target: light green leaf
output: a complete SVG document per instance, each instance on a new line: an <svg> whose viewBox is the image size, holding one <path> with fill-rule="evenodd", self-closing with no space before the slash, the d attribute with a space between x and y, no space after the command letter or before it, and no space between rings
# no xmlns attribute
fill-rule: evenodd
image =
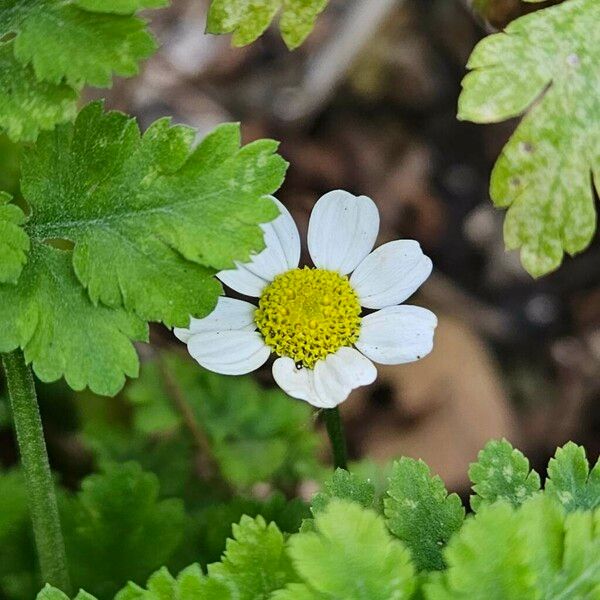
<svg viewBox="0 0 600 600"><path fill-rule="evenodd" d="M214 270L233 266L234 259L243 260L264 246L260 224L277 216L277 209L267 196L282 183L287 164L275 152L277 144L270 140L259 140L240 149L238 125L224 125L211 134L194 150L189 150L195 131L183 126L171 127L166 119L158 120L141 136L134 120L116 112L103 113L100 103L92 103L82 110L74 125L61 126L55 133L42 135L35 147L24 159L22 182L23 194L33 208L27 227L31 237L68 239L74 243L73 263L80 281L86 286L93 301L134 311L146 320L161 321L168 325L187 326L190 314L201 318L213 308L221 289L213 276Z"/></svg>
<svg viewBox="0 0 600 600"><path fill-rule="evenodd" d="M267 28L278 12L281 11L279 26L283 40L290 49L294 49L302 43L313 29L316 18L327 6L328 0L212 0L207 19L207 32L216 34L233 33L232 43L236 46L244 46L256 40Z"/></svg>
<svg viewBox="0 0 600 600"><path fill-rule="evenodd" d="M591 471L589 465L584 448L570 442L561 448L557 449L555 456L549 461L548 470L548 478L545 485L546 495L553 497L561 503L567 511L595 509L600 506L600 459Z"/></svg>
<svg viewBox="0 0 600 600"><path fill-rule="evenodd" d="M504 440L491 440L479 453L477 462L470 465L469 474L475 493L470 500L472 509L476 512L484 505L492 504L499 499L507 500L515 506L519 505L527 498L540 489L540 477L534 470L530 470L529 460L518 450L514 449L508 441Z"/></svg>
<svg viewBox="0 0 600 600"><path fill-rule="evenodd" d="M98 393L112 395L122 387L126 376L137 376L138 357L130 340L146 340L148 328L143 321L119 308L95 307L73 272L70 252L34 242L31 248L28 261L23 270L17 284L0 284L0 352L8 352L20 346L24 351L26 360L32 363L36 374L42 381L51 382L64 376L72 389L79 390L87 386Z"/></svg>
<svg viewBox="0 0 600 600"><path fill-rule="evenodd" d="M0 283L16 283L27 260L27 255L30 245L29 238L21 226L25 223L25 216L22 210L16 205L11 203L11 195L0 191Z"/></svg>
<svg viewBox="0 0 600 600"><path fill-rule="evenodd" d="M184 569L175 580L166 568L162 568L150 577L147 584L147 590L131 582L115 596L115 600L235 600L230 591L223 583L209 578L204 575L199 565L195 564Z"/></svg>
<svg viewBox="0 0 600 600"><path fill-rule="evenodd" d="M47 584L39 593L36 597L36 600L70 600L68 596L58 589ZM97 600L95 597L82 590L80 590L73 600Z"/></svg>
<svg viewBox="0 0 600 600"><path fill-rule="evenodd" d="M86 83L97 86L105 87L110 85L113 73L122 76L130 76L138 73L138 62L152 53L156 43L147 31L145 22L133 16L90 12L80 8L70 1L52 0L0 0L0 38L14 34L14 50L16 58L24 66L31 63L38 79L56 84L64 81L76 87Z"/></svg>
<svg viewBox="0 0 600 600"><path fill-rule="evenodd" d="M108 13L126 15L134 14L136 11L144 9L154 9L168 6L170 0L75 0L74 4L85 10L100 13Z"/></svg>
<svg viewBox="0 0 600 600"><path fill-rule="evenodd" d="M214 563L208 566L209 578L215 580L231 591L232 597L238 600L253 600L257 598L267 598L271 592L283 587L286 583L295 581L296 579L290 560L285 550L284 536L273 522L268 525L260 515L254 519L244 515L239 524L233 525L233 539L228 539L226 550L220 563Z"/></svg>
<svg viewBox="0 0 600 600"><path fill-rule="evenodd" d="M431 476L429 468L423 461L404 457L394 464L387 497L384 501L384 510L389 530L407 545L411 551L416 567L421 570L444 569L444 562L442 558L442 550L452 535L462 526L465 510L457 494L448 494L443 482L439 476Z"/></svg>
<svg viewBox="0 0 600 600"><path fill-rule="evenodd" d="M167 561L181 540L185 524L183 506L179 499L159 500L158 479L152 474L143 472L135 462L111 466L103 474L89 476L83 482L79 494L74 498L68 498L60 509L73 583L91 591L101 597L110 597L128 580L144 581L152 571Z"/></svg>
<svg viewBox="0 0 600 600"><path fill-rule="evenodd" d="M504 32L487 37L475 49L467 66L473 71L465 77L459 104L459 118L484 123L501 121L529 111L504 149L492 173L491 196L496 206L508 208L504 229L506 246L511 249L521 248L521 260L526 270L535 277L540 276L558 268L565 252L572 255L584 250L592 239L596 224L592 175L600 191L600 95L600 27L600 4L595 0L569 0L557 6L544 9L512 22Z"/></svg>
<svg viewBox="0 0 600 600"><path fill-rule="evenodd" d="M535 495L517 508L503 501L483 507L475 517L467 520L459 533L452 539L445 552L448 569L442 576L431 580L424 590L427 600L549 600L587 600L600 597L600 513L574 513L566 516L558 503L541 495Z"/></svg>
<svg viewBox="0 0 600 600"><path fill-rule="evenodd" d="M13 141L21 140L30 141L35 139L41 130L53 128L56 124L73 118L76 113L77 92L71 87L63 83L55 84L37 80L31 66L24 66L15 59L13 52L13 42L0 43L0 129L4 130Z"/></svg>
<svg viewBox="0 0 600 600"><path fill-rule="evenodd" d="M335 600L399 600L411 597L415 584L414 570L409 552L401 542L392 538L386 529L383 517L352 502L341 500L332 500L323 512L316 515L315 522L316 531L297 534L290 539L289 551L295 567L305 583L305 587L292 587L273 596L274 600L288 600L292 598Z"/></svg>

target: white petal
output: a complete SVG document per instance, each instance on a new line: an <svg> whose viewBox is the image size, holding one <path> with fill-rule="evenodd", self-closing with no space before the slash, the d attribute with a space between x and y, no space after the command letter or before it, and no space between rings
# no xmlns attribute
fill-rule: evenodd
<svg viewBox="0 0 600 600"><path fill-rule="evenodd" d="M256 329L254 321L254 314L256 310L256 306L244 301L232 298L221 296L218 300L217 305L211 313L202 319L190 318L190 324L188 328L179 328L175 327L173 331L176 337L183 342L187 343L191 335L205 331L242 330L247 330L252 331Z"/></svg>
<svg viewBox="0 0 600 600"><path fill-rule="evenodd" d="M365 196L355 196L345 191L337 190L326 194L317 201L311 214L308 231L308 248L312 259L316 267L340 272L346 274L354 270L373 248L379 229L379 212L373 201Z"/></svg>
<svg viewBox="0 0 600 600"><path fill-rule="evenodd" d="M259 297L267 284L273 280L275 276L298 266L300 257L300 239L297 227L290 213L280 201L272 197L281 213L274 221L261 225L264 232L265 249L255 256L247 263L236 262L236 269L222 271L216 275L221 281L231 288L248 296Z"/></svg>
<svg viewBox="0 0 600 600"><path fill-rule="evenodd" d="M415 361L432 352L434 332L437 323L437 318L430 310L416 306L404 305L385 308L367 316L362 319L360 336L355 345L367 357L380 364L401 364Z"/></svg>
<svg viewBox="0 0 600 600"><path fill-rule="evenodd" d="M316 393L314 389L314 371L306 368L296 368L295 362L290 357L280 357L274 361L272 371L275 382L291 397L307 401L315 406L314 400L316 397Z"/></svg>
<svg viewBox="0 0 600 600"><path fill-rule="evenodd" d="M188 350L191 356L202 366L214 372L229 375L241 375L256 370L266 362L270 354L270 350L259 333L254 331L239 330L235 331L208 331L192 334L188 342Z"/></svg>
<svg viewBox="0 0 600 600"><path fill-rule="evenodd" d="M324 360L317 363L314 370L304 368L297 369L293 360L285 357L277 359L273 366L273 376L278 385L290 396L307 401L312 405L319 408L333 408L345 400L353 389L373 382L377 374L376 369L372 362L353 348L344 347Z"/></svg>
<svg viewBox="0 0 600 600"><path fill-rule="evenodd" d="M376 249L363 260L352 275L350 281L354 289L358 293L361 305L367 308L379 309L401 303L413 294L429 276L432 270L432 262L422 251L419 243L413 240L397 240L385 244Z"/></svg>

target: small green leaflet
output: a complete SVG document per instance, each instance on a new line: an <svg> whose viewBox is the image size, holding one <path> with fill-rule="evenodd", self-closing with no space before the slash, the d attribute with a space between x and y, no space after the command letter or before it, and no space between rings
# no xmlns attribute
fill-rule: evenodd
<svg viewBox="0 0 600 600"><path fill-rule="evenodd" d="M186 326L190 315L202 317L213 308L222 289L213 276L217 269L229 267L264 247L260 224L277 217L277 209L268 197L282 182L287 164L276 152L277 142L262 139L241 148L239 125L223 124L193 149L194 130L181 126L170 126L168 120L157 120L142 137L134 120L118 112L104 112L100 103L92 103L81 111L74 124L66 124L42 135L23 157L21 188L30 209L28 218L3 195L0 206L0 228L9 233L0 244L0 280L14 283L0 283L0 353L20 347L42 381L53 381L64 375L73 389L88 387L100 394L115 394L124 383L124 377L137 375L138 361L130 340L147 340L147 321ZM26 265L24 255L28 242L32 245Z"/></svg>
<svg viewBox="0 0 600 600"><path fill-rule="evenodd" d="M257 598L268 598L270 593L297 579L285 549L285 541L283 535L274 523L267 524L261 515L253 519L244 515L239 524L233 525L233 539L229 539L221 562L208 565L209 578L229 589L232 597L238 600L253 600Z"/></svg>
<svg viewBox="0 0 600 600"><path fill-rule="evenodd" d="M584 448L570 442L561 448L557 449L555 457L550 460L548 467L548 478L545 485L546 495L554 498L560 502L567 511L588 510L600 507L600 459L591 471L589 465Z"/></svg>
<svg viewBox="0 0 600 600"><path fill-rule="evenodd" d="M389 488L384 503L388 529L410 548L415 564L419 570L444 569L442 550L452 535L462 527L465 511L457 494L448 494L443 482L439 476L431 476L428 466L422 461L404 457L394 464Z"/></svg>
<svg viewBox="0 0 600 600"><path fill-rule="evenodd" d="M415 574L409 551L403 543L391 537L381 516L352 502L334 499L315 518L315 531L297 534L289 540L289 553L304 585L291 584L286 590L275 593L272 600L402 600L411 598L415 585Z"/></svg>
<svg viewBox="0 0 600 600"><path fill-rule="evenodd" d="M13 52L13 42L0 43L0 130L5 130L8 136L13 140L33 141L41 129L50 129L58 123L66 121L74 117L76 113L77 92L71 87L63 83L56 84L38 80L30 65L24 66L15 59Z"/></svg>
<svg viewBox="0 0 600 600"><path fill-rule="evenodd" d="M352 501L366 508L373 508L375 497L375 493L374 486L369 482L363 480L354 474L338 467L332 476L330 480L324 483L322 491L318 492L312 499L311 508L313 515L323 512L331 500L336 499L342 499Z"/></svg>
<svg viewBox="0 0 600 600"><path fill-rule="evenodd" d="M475 494L470 499L472 509L477 513L482 505L492 504L499 499L506 500L517 506L534 493L540 489L540 477L534 470L530 470L529 460L518 450L513 448L507 440L490 440L479 453L477 462L470 465L469 474Z"/></svg>
<svg viewBox="0 0 600 600"><path fill-rule="evenodd" d="M140 61L150 56L157 46L147 29L145 21L135 16L135 11L144 8L157 8L166 4L166 0L0 0L0 40L8 40L0 45L0 127L5 129L13 140L34 140L40 130L49 129L74 117L79 90L85 84L103 87L110 87L113 75L132 76L138 72Z"/></svg>
<svg viewBox="0 0 600 600"><path fill-rule="evenodd" d="M233 33L232 42L234 46L244 46L256 40L268 27L279 11L281 11L279 26L282 37L288 48L293 49L300 46L313 29L316 18L327 6L328 0L212 0L207 19L207 32L212 34Z"/></svg>
<svg viewBox="0 0 600 600"><path fill-rule="evenodd" d="M0 191L0 283L16 283L27 260L27 255L30 245L29 238L21 226L25 223L25 216L22 210L14 204L10 203L11 196Z"/></svg>
<svg viewBox="0 0 600 600"><path fill-rule="evenodd" d="M475 49L467 65L472 71L463 80L463 91L459 101L459 118L481 123L497 122L520 115L529 109L495 165L491 181L491 198L498 207L508 208L504 229L505 242L509 249L521 248L521 260L526 270L536 278L560 267L564 252L573 255L585 249L592 239L596 225L592 177L600 191L600 26L600 3L596 0L568 0L557 6L544 9L513 21L504 32L487 37Z"/></svg>

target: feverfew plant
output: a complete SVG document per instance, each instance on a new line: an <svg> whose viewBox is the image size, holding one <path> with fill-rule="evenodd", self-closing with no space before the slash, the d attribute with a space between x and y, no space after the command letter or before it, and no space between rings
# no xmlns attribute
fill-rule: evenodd
<svg viewBox="0 0 600 600"><path fill-rule="evenodd" d="M554 599L600 597L600 465L590 466L583 448L568 442L549 463L545 483L507 440L489 442L469 471L473 489L469 510L423 462L403 457L389 466L389 485L378 487L343 468L326 477L315 458L318 439L310 423L310 404L324 414L336 466L346 467L345 441L337 408L354 388L374 382L377 364L398 364L419 359L432 350L436 317L426 308L402 305L428 277L433 266L416 241L396 240L373 250L380 214L371 199L337 190L318 199L309 222L308 247L315 268L299 268L300 237L288 210L272 196L282 183L287 165L270 139L241 146L239 124L223 124L196 145L196 131L161 118L142 133L133 119L95 103L76 110L83 86L109 87L114 76L132 76L157 45L139 11L164 7L169 0L0 0L0 128L11 140L28 142L21 152L21 199L0 190L0 345L11 410L0 415L15 426L22 468L0 475L0 592L11 600L45 600L173 600L269 598L277 600ZM533 276L543 275L588 245L595 231L594 191L600 178L599 3L595 0L568 0L513 22L504 32L488 36L474 49L459 106L459 118L487 123L525 114L492 173L491 196L496 205L508 208L505 229L507 248L520 248L523 265ZM44 383L64 379L87 412L81 441L90 451L96 472L85 478L77 494L55 483L51 476L32 373ZM307 37L328 0L212 0L207 11L207 31L233 34L233 45L245 45L259 37L278 14L282 40L293 49ZM181 354L150 349L139 380L114 401L125 421L115 426L108 401L93 395L115 396L140 367L135 344L147 341L151 321L172 328L204 370ZM236 377L261 367L275 353L272 374L282 390L264 390L254 379ZM298 497L288 501L303 478L322 483L310 507ZM221 284L257 300L257 305L225 295ZM91 414L98 402L107 407L104 415Z"/></svg>

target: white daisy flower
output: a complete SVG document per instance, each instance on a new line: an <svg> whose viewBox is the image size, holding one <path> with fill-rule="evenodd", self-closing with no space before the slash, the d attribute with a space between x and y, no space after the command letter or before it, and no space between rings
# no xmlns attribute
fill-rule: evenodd
<svg viewBox="0 0 600 600"><path fill-rule="evenodd" d="M236 263L236 269L221 271L217 276L223 283L243 295L258 298L258 306L242 300L221 296L213 313L202 319L192 319L189 328L175 328L174 334L187 345L190 354L201 366L218 373L232 375L246 374L261 367L273 352L279 356L271 367L275 381L288 394L320 408L333 408L345 400L353 389L373 382L378 374L373 362L389 365L416 361L431 352L437 319L431 311L420 307L400 304L413 294L432 272L432 262L422 251L418 242L411 240L398 240L387 243L372 251L379 229L379 211L370 198L338 190L327 193L318 200L311 214L308 232L308 249L315 267L299 267L301 247L298 230L288 210L273 197L281 213L273 222L263 225L266 248L247 263ZM361 307L377 310L363 316Z"/></svg>

